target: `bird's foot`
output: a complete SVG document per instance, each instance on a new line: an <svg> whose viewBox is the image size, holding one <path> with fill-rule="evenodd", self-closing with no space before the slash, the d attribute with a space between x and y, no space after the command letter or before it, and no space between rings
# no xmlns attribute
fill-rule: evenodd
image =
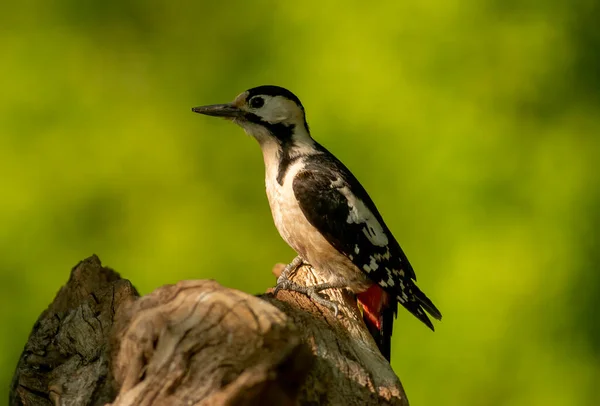
<svg viewBox="0 0 600 406"><path fill-rule="evenodd" d="M335 288L340 288L340 286L335 286L329 283L322 283L322 284L310 286L306 287L307 290L306 295L310 297L313 301L329 309L334 312L334 317L338 317L337 316L339 312L339 307L337 302L328 299L323 296L320 292L323 290Z"/></svg>
<svg viewBox="0 0 600 406"><path fill-rule="evenodd" d="M285 266L285 267L278 278L276 286L273 292L274 295L276 295L280 289L289 290L284 287L293 282L289 279L291 274L292 274L305 262L299 255L292 260L292 262Z"/></svg>
<svg viewBox="0 0 600 406"><path fill-rule="evenodd" d="M342 288L346 286L339 286L328 283L323 283L318 285L304 286L298 284L288 279L282 280L279 278L274 292L275 296L279 290L284 290L293 291L304 294L317 303L333 311L335 318L339 312L339 307L337 302L325 298L320 292L327 289Z"/></svg>

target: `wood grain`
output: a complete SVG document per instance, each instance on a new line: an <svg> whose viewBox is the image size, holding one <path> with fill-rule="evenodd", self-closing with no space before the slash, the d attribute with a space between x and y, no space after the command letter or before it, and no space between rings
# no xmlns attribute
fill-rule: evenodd
<svg viewBox="0 0 600 406"><path fill-rule="evenodd" d="M294 292L280 291L275 298L270 292L256 296L224 287L212 280L190 280L160 287L146 296L139 297L134 287L111 269L103 267L95 255L78 264L47 310L42 313L33 328L14 375L10 396L11 405L268 405L409 405L402 386L386 360L381 355L363 323L353 295L341 290L324 291L341 305L337 319L331 311ZM321 282L310 267L303 267L292 278L305 285ZM276 275L283 267L278 264L273 271Z"/></svg>

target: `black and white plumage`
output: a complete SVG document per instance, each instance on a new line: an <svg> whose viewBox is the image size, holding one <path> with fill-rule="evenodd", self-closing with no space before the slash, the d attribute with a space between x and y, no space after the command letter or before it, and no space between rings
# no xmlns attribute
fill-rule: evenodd
<svg viewBox="0 0 600 406"><path fill-rule="evenodd" d="M292 92L278 86L261 86L242 93L230 104L205 106L192 109L199 113L232 119L260 143L266 170L266 190L275 225L284 240L332 286L345 286L355 293L363 308L365 321L384 356L389 360L392 325L398 302L433 330L433 325L425 312L440 320L442 314L415 284L416 276L404 253L383 220L375 205L363 187L349 170L327 150L312 139L301 102ZM277 286L290 287L280 279Z"/></svg>

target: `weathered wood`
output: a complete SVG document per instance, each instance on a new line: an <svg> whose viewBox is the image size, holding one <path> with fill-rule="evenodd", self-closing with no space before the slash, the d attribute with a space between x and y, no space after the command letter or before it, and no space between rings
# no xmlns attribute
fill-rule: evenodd
<svg viewBox="0 0 600 406"><path fill-rule="evenodd" d="M40 316L34 326L18 363L11 387L10 398L10 405L103 405L115 398L114 386L109 377L109 362L107 354L107 348L113 323L120 313L123 306L133 301L138 295L134 287L111 269L102 267L100 261L95 255L75 265L66 285L61 288L52 303Z"/></svg>
<svg viewBox="0 0 600 406"><path fill-rule="evenodd" d="M365 327L352 295L340 290L325 291L340 304L340 314L336 319L332 313L299 294L283 291L275 297L269 293L257 297L221 286L212 280L185 281L161 287L139 299L134 288L113 271L102 267L95 255L73 268L70 279L35 325L15 373L11 390L11 404L40 405L97 405L109 403L113 406L138 405L374 405L382 404L408 405L400 382L378 350ZM309 267L302 267L293 278L297 283L310 284L321 282Z"/></svg>
<svg viewBox="0 0 600 406"><path fill-rule="evenodd" d="M317 304L304 295L293 292L283 291L278 292L277 298L267 297L266 300L287 314L299 331L303 342L308 343L317 360L308 377L303 388L302 404L353 405L373 405L382 404L409 405L400 382L387 361L381 354L365 325L353 295L344 290L333 289L325 291L331 299L340 304L338 318L334 317L333 312ZM318 284L326 282L317 276L310 267L303 267L291 278L296 282L303 285ZM276 277L282 271L283 265L279 265L274 270Z"/></svg>
<svg viewBox="0 0 600 406"><path fill-rule="evenodd" d="M128 309L115 331L118 348L113 354L113 371L121 389L112 406L191 404L213 405L230 404L292 404L313 362L313 358L307 347L302 344L285 314L262 300L242 292L225 288L213 281L201 280L197 281L182 281L175 285L165 286L140 299Z"/></svg>

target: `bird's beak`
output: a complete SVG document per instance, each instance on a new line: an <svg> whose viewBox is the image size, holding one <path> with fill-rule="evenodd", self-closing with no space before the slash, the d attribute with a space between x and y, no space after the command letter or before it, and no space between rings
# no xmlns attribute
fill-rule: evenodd
<svg viewBox="0 0 600 406"><path fill-rule="evenodd" d="M228 103L229 104L221 104L211 105L196 107L192 108L192 111L198 113L206 115L219 117L230 118L235 118L241 116L242 110L232 104Z"/></svg>

